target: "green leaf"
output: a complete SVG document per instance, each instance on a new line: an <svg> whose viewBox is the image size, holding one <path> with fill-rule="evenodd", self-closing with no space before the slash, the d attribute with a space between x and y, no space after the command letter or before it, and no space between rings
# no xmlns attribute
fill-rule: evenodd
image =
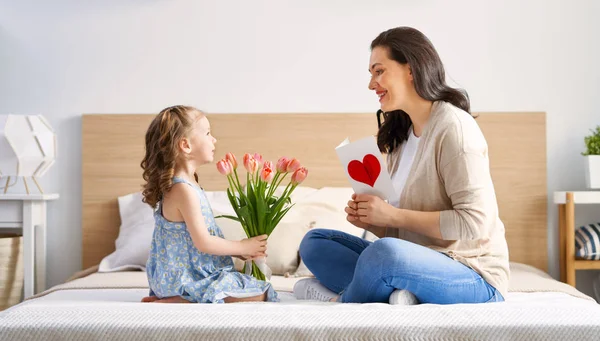
<svg viewBox="0 0 600 341"><path fill-rule="evenodd" d="M229 188L228 187L227 192L228 198L230 202L230 203L234 209L239 206L239 204L237 198L231 193L231 189Z"/></svg>
<svg viewBox="0 0 600 341"><path fill-rule="evenodd" d="M229 215L221 215L214 217L215 219L218 218L225 218L233 220L240 222L240 219L237 217Z"/></svg>
<svg viewBox="0 0 600 341"><path fill-rule="evenodd" d="M265 201L261 194L262 193L256 193L256 206L257 228L257 232L260 236L266 232L265 229L264 222L267 209Z"/></svg>
<svg viewBox="0 0 600 341"><path fill-rule="evenodd" d="M272 227L271 227L269 232L267 233L270 235L277 225L278 225L280 221L294 205L292 205L288 207L281 211L276 214L272 222Z"/></svg>
<svg viewBox="0 0 600 341"><path fill-rule="evenodd" d="M273 194L276 189L277 185L277 181L280 174L278 171L275 175L269 186L269 190L267 192L267 197L270 198Z"/></svg>
<svg viewBox="0 0 600 341"><path fill-rule="evenodd" d="M242 193L242 189L237 172L237 169L234 169L234 184L236 188L237 191L241 193L240 194Z"/></svg>
<svg viewBox="0 0 600 341"><path fill-rule="evenodd" d="M278 198L273 207L272 206L271 214L277 214L277 212L281 211L281 210L286 203L291 201L288 196L283 196L279 198Z"/></svg>
<svg viewBox="0 0 600 341"><path fill-rule="evenodd" d="M296 186L292 186L290 187L289 183L281 197L276 200L271 207L271 210L267 214L268 227L267 234L269 235L274 229L283 217L292 207L290 195L294 190ZM291 204L289 207L285 207L286 204Z"/></svg>
<svg viewBox="0 0 600 341"><path fill-rule="evenodd" d="M248 221L250 226L250 230L253 237L258 235L256 211L256 206L257 206L255 194L254 189L252 184L247 184L247 194L248 202L247 200L248 214Z"/></svg>
<svg viewBox="0 0 600 341"><path fill-rule="evenodd" d="M251 217L250 213L249 206L242 206L244 207L239 207L237 210L237 214L241 221L243 221L246 226L250 229L252 227L251 222Z"/></svg>

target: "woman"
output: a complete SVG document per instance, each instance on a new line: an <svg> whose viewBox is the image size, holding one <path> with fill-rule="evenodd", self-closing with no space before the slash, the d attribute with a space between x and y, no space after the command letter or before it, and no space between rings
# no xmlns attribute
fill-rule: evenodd
<svg viewBox="0 0 600 341"><path fill-rule="evenodd" d="M309 232L300 244L300 256L316 278L299 281L293 290L298 298L343 302L387 302L397 304L431 303L435 304L478 303L504 301L509 281L508 251L503 224L499 218L496 197L490 173L487 145L483 135L471 114L467 94L447 86L442 62L428 38L414 28L400 27L383 32L372 42L369 70L372 76L368 87L378 95L384 120L379 127L377 142L382 153L387 154L387 163L398 198L392 198L389 203L376 196L354 194L345 209L348 221L360 228L371 231L380 238L373 243L336 230L317 229Z"/></svg>

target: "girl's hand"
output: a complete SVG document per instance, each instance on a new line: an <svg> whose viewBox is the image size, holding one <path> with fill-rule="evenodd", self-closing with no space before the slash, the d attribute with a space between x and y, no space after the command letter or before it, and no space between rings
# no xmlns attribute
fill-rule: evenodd
<svg viewBox="0 0 600 341"><path fill-rule="evenodd" d="M248 257L257 258L266 256L267 241L268 235L261 235L254 237L250 238L241 240L242 248L241 253L244 257Z"/></svg>
<svg viewBox="0 0 600 341"><path fill-rule="evenodd" d="M364 194L354 194L352 197L353 201L349 202L346 211L349 215L352 215L358 218L357 222L363 224L381 227L389 226L391 224L394 212L394 207L377 196ZM349 220L353 225L355 221L351 221ZM359 227L364 228L356 224L355 225Z"/></svg>
<svg viewBox="0 0 600 341"><path fill-rule="evenodd" d="M264 257L263 256L258 256L254 257L249 255L235 255L234 257L238 258L244 261L250 260L254 260L260 258ZM264 256L265 257L268 257L268 254L265 253Z"/></svg>

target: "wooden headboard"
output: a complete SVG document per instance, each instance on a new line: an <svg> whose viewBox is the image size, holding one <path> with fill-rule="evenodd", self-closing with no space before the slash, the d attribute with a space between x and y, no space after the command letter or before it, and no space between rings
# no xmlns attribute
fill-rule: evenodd
<svg viewBox="0 0 600 341"><path fill-rule="evenodd" d="M528 264L547 271L547 207L546 170L546 130L544 113L512 112L508 113L477 113L477 120L488 142L490 153L491 171L498 199L500 216L505 225L511 261ZM84 114L82 120L82 265L84 269L97 264L115 248L114 242L118 235L120 221L116 197L141 190L142 181L140 163L144 153L144 134L154 114ZM217 139L215 160L221 159L226 152L233 152L240 158L245 152L259 152L272 161L283 155L297 157L309 170L309 176L303 185L314 187L349 187L348 181L333 149L347 136L352 140L377 133L377 121L374 114L216 114L208 115L213 133ZM226 179L216 171L213 163L200 171L201 185L208 190L224 190L227 185Z"/></svg>

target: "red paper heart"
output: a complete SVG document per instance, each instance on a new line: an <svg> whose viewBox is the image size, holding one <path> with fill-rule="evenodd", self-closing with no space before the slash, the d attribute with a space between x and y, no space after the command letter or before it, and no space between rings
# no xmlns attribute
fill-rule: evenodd
<svg viewBox="0 0 600 341"><path fill-rule="evenodd" d="M347 169L349 174L351 178L359 182L364 183L372 187L373 187L379 175L381 170L381 166L378 159L372 154L368 154L363 157L363 162L356 160L352 160L348 165Z"/></svg>

